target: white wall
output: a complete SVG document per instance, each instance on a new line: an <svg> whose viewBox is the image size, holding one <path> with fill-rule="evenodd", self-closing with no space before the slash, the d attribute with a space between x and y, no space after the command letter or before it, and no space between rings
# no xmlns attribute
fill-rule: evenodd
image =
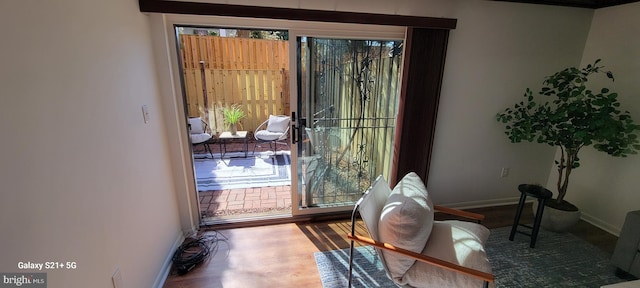
<svg viewBox="0 0 640 288"><path fill-rule="evenodd" d="M584 218L616 234L621 230L627 212L640 209L640 168L640 155L634 155L624 158L613 157L589 147L580 151L581 166L572 173L566 199L580 207ZM608 87L619 94L622 109L630 111L636 123L640 123L640 84L638 80L640 70L640 33L640 2L596 10L580 66L586 66L601 57L605 69L613 71L615 82L607 81L606 77L600 76L589 83L593 90ZM549 186L555 191L556 172L552 171L549 178Z"/></svg>
<svg viewBox="0 0 640 288"><path fill-rule="evenodd" d="M577 65L580 61L593 10L549 6L485 1L466 1L449 15L458 19L458 26L450 35L433 151L433 155L428 183L428 188L436 203L465 207L498 204L517 201L520 194L517 190L517 185L523 183L546 183L554 151L552 147L535 143L511 144L504 132L504 126L496 121L495 115L520 101L527 87L537 90L545 76L562 67ZM501 178L501 169L509 167L509 176Z"/></svg>
<svg viewBox="0 0 640 288"><path fill-rule="evenodd" d="M137 0L92 1L80 0L42 1L32 0L0 0L0 27L21 27L17 29L2 29L3 44L0 48L0 152L0 244L0 272L21 272L17 267L18 261L76 261L77 270L47 270L49 287L112 287L111 275L119 266L126 287L151 287L181 233L169 159L169 154L158 92L147 17L139 13ZM150 124L143 124L141 107L144 103L151 109Z"/></svg>

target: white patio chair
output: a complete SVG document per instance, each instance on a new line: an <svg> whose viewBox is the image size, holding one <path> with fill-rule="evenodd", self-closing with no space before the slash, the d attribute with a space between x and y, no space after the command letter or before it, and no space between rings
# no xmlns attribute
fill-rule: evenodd
<svg viewBox="0 0 640 288"><path fill-rule="evenodd" d="M290 117L283 115L270 115L269 118L256 128L254 135L255 140L258 142L254 145L253 154L255 154L255 149L258 144L259 143L269 143L270 149L273 150L274 156L276 152L276 147L279 142L288 145L288 142L286 142L288 136L290 125Z"/></svg>
<svg viewBox="0 0 640 288"><path fill-rule="evenodd" d="M190 136L191 142L194 147L197 145L204 145L205 152L209 152L209 153L213 159L213 155L209 144L213 143L213 137L207 130L207 124L199 117L188 118L188 123L190 131Z"/></svg>

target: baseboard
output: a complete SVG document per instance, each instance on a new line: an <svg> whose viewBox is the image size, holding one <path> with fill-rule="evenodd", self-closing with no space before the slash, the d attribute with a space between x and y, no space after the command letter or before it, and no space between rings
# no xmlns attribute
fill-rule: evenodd
<svg viewBox="0 0 640 288"><path fill-rule="evenodd" d="M172 263L172 258L174 253L180 246L184 242L185 236L181 233L180 233L169 251L164 261L161 269L156 278L152 287L159 288L163 287L171 269Z"/></svg>
<svg viewBox="0 0 640 288"><path fill-rule="evenodd" d="M620 232L620 228L617 227L599 219L583 211L581 213L581 219L607 232L616 236L617 237L619 237Z"/></svg>
<svg viewBox="0 0 640 288"><path fill-rule="evenodd" d="M464 210L465 209L480 208L496 206L511 205L519 203L519 197L510 197L508 198L496 199L488 200L474 201L462 202L448 203L442 204L438 203L438 205L452 208Z"/></svg>

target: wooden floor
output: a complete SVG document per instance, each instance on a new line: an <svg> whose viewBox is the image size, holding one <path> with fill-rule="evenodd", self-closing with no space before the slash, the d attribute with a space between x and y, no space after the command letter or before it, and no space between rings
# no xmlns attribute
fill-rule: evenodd
<svg viewBox="0 0 640 288"><path fill-rule="evenodd" d="M332 221L283 224L245 228L225 229L209 228L210 232L202 230L201 235L218 235L217 251L206 261L184 275L178 275L173 269L163 287L231 287L322 287L313 254L318 251L348 248L350 244L345 235L350 231L350 220L332 220ZM582 220L571 232L611 254L618 238ZM516 209L515 204L488 208L469 209L469 211L484 214L486 218L483 224L489 228L511 226ZM523 214L522 222L532 222L533 216L529 207ZM365 234L364 226L359 222L356 233Z"/></svg>

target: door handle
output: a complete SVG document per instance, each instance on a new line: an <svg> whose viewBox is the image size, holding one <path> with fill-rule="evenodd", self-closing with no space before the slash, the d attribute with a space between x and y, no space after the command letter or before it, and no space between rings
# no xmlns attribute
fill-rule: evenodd
<svg viewBox="0 0 640 288"><path fill-rule="evenodd" d="M291 136L292 140L292 144L296 144L298 141L296 133L297 133L297 128L295 124L292 124L291 129L292 133L291 131L292 137Z"/></svg>
<svg viewBox="0 0 640 288"><path fill-rule="evenodd" d="M297 133L296 123L296 112L292 110L291 115L292 125L290 129L291 129L291 133L292 137L291 138L292 144L296 144L298 141L296 133Z"/></svg>

